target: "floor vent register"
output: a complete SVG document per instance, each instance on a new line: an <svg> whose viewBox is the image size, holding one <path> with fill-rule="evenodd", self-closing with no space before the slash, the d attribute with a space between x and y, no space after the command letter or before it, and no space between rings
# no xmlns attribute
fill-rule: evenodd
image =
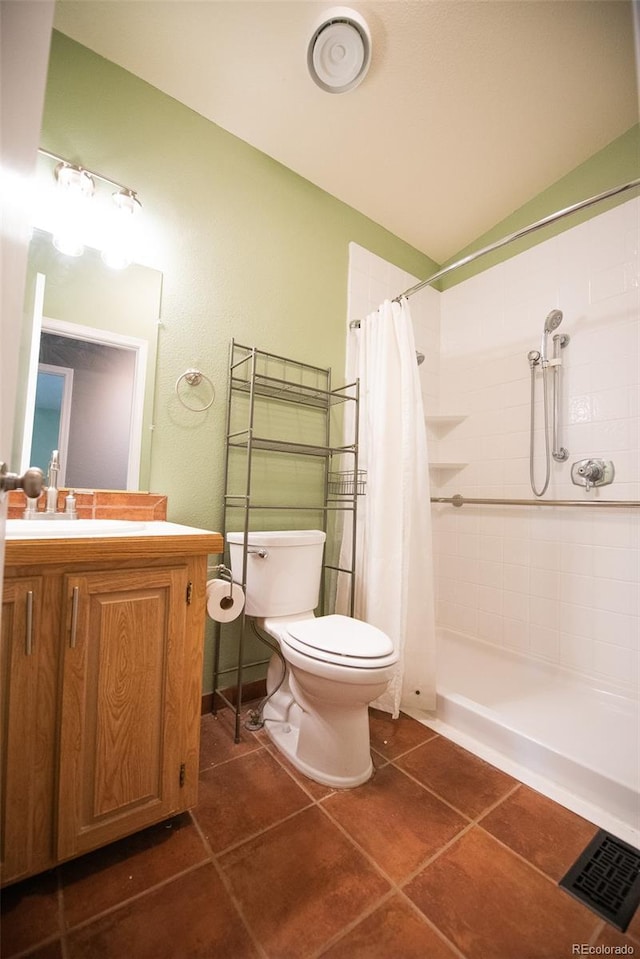
<svg viewBox="0 0 640 959"><path fill-rule="evenodd" d="M640 902L640 851L601 829L559 883L569 893L622 932L626 930Z"/></svg>

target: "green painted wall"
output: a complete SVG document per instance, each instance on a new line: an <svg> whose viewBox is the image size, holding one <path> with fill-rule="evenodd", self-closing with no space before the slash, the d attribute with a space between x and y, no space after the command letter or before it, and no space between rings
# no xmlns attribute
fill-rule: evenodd
<svg viewBox="0 0 640 959"><path fill-rule="evenodd" d="M334 370L334 384L343 382L349 241L354 241L419 278L433 272L437 264L370 220L173 99L63 35L53 34L41 147L104 174L138 191L147 225L152 224L153 252L145 264L163 271L163 281L151 471L151 490L168 495L169 520L212 529L220 528L222 517L223 442L229 339ZM177 378L189 367L201 368L215 385L218 397L206 414L189 413L179 404L174 389ZM209 688L210 664L205 667L205 688Z"/></svg>
<svg viewBox="0 0 640 959"><path fill-rule="evenodd" d="M42 147L105 174L139 191L147 221L153 222L156 234L156 260L148 264L163 270L162 327L159 340L155 430L151 478L152 490L168 494L171 520L217 527L221 519L221 457L229 338L333 369L338 379L344 367L348 243L353 240L419 277L436 267L430 259L304 179L131 74L54 31L41 142ZM216 384L218 398L208 415L185 413L173 393L176 378L190 366L201 368Z"/></svg>
<svg viewBox="0 0 640 959"><path fill-rule="evenodd" d="M562 209L640 177L640 124L636 124L624 134L506 218L457 253L442 265L448 265ZM487 254L468 266L459 268L441 280L437 288L443 290L455 285L472 276L527 249L583 222L638 194L637 190L626 192L620 197L605 201L563 219L555 224L544 228L493 253Z"/></svg>

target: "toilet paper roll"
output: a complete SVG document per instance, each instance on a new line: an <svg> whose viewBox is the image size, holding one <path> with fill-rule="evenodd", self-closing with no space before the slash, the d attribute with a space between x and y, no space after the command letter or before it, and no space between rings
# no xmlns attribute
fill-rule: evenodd
<svg viewBox="0 0 640 959"><path fill-rule="evenodd" d="M206 605L208 615L215 621L222 623L233 621L240 615L244 606L245 598L244 593L240 585L233 583L230 590L230 583L219 578L207 581L206 590Z"/></svg>

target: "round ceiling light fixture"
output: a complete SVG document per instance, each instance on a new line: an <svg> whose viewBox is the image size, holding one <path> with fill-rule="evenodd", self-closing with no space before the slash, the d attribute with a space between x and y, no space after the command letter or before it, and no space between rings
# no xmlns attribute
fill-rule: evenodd
<svg viewBox="0 0 640 959"><path fill-rule="evenodd" d="M310 41L307 54L308 69L313 80L320 88L329 93L342 93L352 90L362 82L369 68L371 57L371 38L367 23L361 15L349 8L337 7L325 12Z"/></svg>

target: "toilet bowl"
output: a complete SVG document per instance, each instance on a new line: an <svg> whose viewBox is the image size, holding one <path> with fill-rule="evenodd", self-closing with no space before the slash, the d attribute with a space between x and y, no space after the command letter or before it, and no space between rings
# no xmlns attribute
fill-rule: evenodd
<svg viewBox="0 0 640 959"><path fill-rule="evenodd" d="M274 654L269 665L267 679L268 698L263 715L268 736L294 766L311 779L334 788L352 788L369 780L373 770L370 752L368 706L383 693L392 676L398 656L388 635L367 623L341 615L313 616L318 600L325 533L316 530L249 533L246 576L246 614L256 617L256 625L277 641L286 664L285 673L280 657ZM228 533L233 577L241 583L244 559L244 534Z"/></svg>

